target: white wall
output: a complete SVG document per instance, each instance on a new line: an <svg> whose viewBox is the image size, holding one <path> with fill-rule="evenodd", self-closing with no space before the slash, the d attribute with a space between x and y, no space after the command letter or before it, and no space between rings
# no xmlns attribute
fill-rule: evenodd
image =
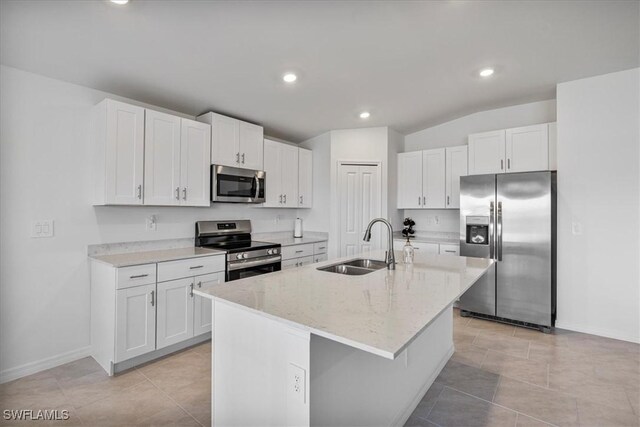
<svg viewBox="0 0 640 427"><path fill-rule="evenodd" d="M388 190L389 188L388 199L387 213L385 216L391 223L395 231L402 230L403 216L403 210L397 209L397 189L398 183L397 158L397 154L404 151L404 136L398 132L388 127L388 153L387 157L388 161Z"/></svg>
<svg viewBox="0 0 640 427"><path fill-rule="evenodd" d="M639 156L640 134L640 69L635 69L559 84L557 89L558 103L558 289L558 327L632 341L640 343L640 252L639 248L640 218L639 200L640 192ZM581 224L582 233L577 235L572 233L572 221Z"/></svg>
<svg viewBox="0 0 640 427"><path fill-rule="evenodd" d="M330 193L330 180L328 179L331 166L331 133L327 132L301 143L300 147L313 150L313 172L312 177L313 199L313 205L311 209L300 209L298 212L299 217L303 219L303 229L325 232L329 233L330 223L330 218L328 214L329 208L331 202Z"/></svg>
<svg viewBox="0 0 640 427"><path fill-rule="evenodd" d="M91 206L93 177L89 159L91 154L90 113L92 106L107 96L122 99L102 92L2 66L0 70L0 219L0 377L15 372L16 368L29 369L84 354L90 344L89 277L86 245L99 243L193 237L195 220L250 218L256 232L292 230L296 210L266 209L244 205L217 205L211 208L155 207L95 207ZM50 239L30 239L30 222L39 219L55 219L55 237ZM158 228L156 232L145 232L145 217L151 214L157 214Z"/></svg>

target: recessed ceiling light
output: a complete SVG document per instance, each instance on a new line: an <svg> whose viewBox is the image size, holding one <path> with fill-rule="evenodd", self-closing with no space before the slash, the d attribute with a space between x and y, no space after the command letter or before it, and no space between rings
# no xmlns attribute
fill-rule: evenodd
<svg viewBox="0 0 640 427"><path fill-rule="evenodd" d="M488 77L494 74L494 69L490 68L485 68L480 71L479 74L482 77Z"/></svg>
<svg viewBox="0 0 640 427"><path fill-rule="evenodd" d="M287 73L283 75L283 80L288 83L292 83L296 81L297 79L297 78L296 74L292 73Z"/></svg>
<svg viewBox="0 0 640 427"><path fill-rule="evenodd" d="M113 3L119 5L124 5L128 3L130 1L128 0L109 0Z"/></svg>
<svg viewBox="0 0 640 427"><path fill-rule="evenodd" d="M366 111L362 112L361 112L359 116L362 119L368 119L370 117L370 113Z"/></svg>

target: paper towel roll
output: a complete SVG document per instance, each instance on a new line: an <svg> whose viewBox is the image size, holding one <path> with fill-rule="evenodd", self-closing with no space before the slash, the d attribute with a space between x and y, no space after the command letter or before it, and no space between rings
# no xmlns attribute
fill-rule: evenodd
<svg viewBox="0 0 640 427"><path fill-rule="evenodd" d="M300 218L296 218L295 222L294 231L294 238L299 238L303 237L302 224L302 219Z"/></svg>

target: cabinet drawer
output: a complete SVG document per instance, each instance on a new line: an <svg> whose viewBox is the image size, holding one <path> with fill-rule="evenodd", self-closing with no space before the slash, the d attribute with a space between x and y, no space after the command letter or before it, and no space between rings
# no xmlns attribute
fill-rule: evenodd
<svg viewBox="0 0 640 427"><path fill-rule="evenodd" d="M323 254L327 253L327 242L325 241L325 242L314 243L313 254L316 255Z"/></svg>
<svg viewBox="0 0 640 427"><path fill-rule="evenodd" d="M425 253L438 254L439 252L439 245L435 243L413 242L412 241L412 246L414 246L414 249L420 251L420 253Z"/></svg>
<svg viewBox="0 0 640 427"><path fill-rule="evenodd" d="M155 284L156 280L156 263L152 264L148 264L117 268L117 274L116 289L124 289L137 286L149 284Z"/></svg>
<svg viewBox="0 0 640 427"><path fill-rule="evenodd" d="M306 244L302 245L287 246L282 247L282 259L285 260L302 257L313 256L314 252L314 244Z"/></svg>
<svg viewBox="0 0 640 427"><path fill-rule="evenodd" d="M439 253L442 255L453 255L458 256L459 254L459 245L451 244L440 244L439 247Z"/></svg>
<svg viewBox="0 0 640 427"><path fill-rule="evenodd" d="M181 278L213 273L225 270L225 255L216 255L214 256L191 258L182 260L158 263L158 282L162 282Z"/></svg>
<svg viewBox="0 0 640 427"><path fill-rule="evenodd" d="M313 261L315 263L323 262L328 260L328 257L326 253L325 254L315 255L314 254Z"/></svg>

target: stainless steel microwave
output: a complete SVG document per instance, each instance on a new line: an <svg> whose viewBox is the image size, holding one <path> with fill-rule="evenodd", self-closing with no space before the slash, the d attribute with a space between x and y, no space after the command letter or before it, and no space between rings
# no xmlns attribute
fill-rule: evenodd
<svg viewBox="0 0 640 427"><path fill-rule="evenodd" d="M266 172L262 171L238 168L219 165L211 165L211 202L218 202L245 203L263 203L265 199Z"/></svg>

